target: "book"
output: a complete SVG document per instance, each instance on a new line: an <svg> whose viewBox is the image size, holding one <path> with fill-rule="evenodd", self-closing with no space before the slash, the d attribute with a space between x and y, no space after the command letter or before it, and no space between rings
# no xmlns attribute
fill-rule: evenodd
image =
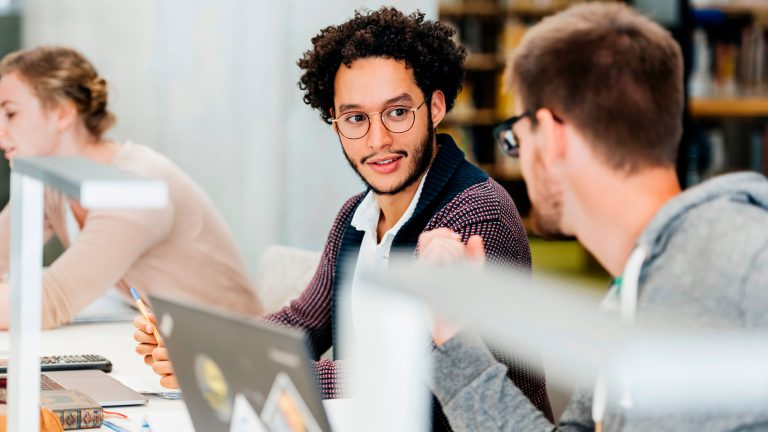
<svg viewBox="0 0 768 432"><path fill-rule="evenodd" d="M69 390L42 390L40 395L41 415L41 430L66 430L100 428L103 422L103 411L101 406L88 396L77 390L67 389ZM5 424L7 405L7 390L3 387L0 391L0 420Z"/></svg>
<svg viewBox="0 0 768 432"><path fill-rule="evenodd" d="M91 398L79 391L70 389L68 390L45 390L41 391L41 406L48 409L58 416L64 430L96 428L100 428L103 422L103 411L101 406Z"/></svg>

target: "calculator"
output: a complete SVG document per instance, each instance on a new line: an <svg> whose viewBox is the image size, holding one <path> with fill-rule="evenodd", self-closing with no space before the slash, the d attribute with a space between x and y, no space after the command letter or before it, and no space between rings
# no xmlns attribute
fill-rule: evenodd
<svg viewBox="0 0 768 432"><path fill-rule="evenodd" d="M71 355L49 356L44 356L40 358L40 364L42 372L49 371L63 371L72 370L95 369L101 370L108 373L112 370L112 362L100 355L92 354L84 354L82 355ZM7 357L0 360L0 373L7 373Z"/></svg>

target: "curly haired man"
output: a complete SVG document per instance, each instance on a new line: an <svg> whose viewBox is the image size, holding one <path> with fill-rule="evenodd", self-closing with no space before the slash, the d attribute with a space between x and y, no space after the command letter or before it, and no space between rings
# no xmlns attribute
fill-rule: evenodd
<svg viewBox="0 0 768 432"><path fill-rule="evenodd" d="M482 235L488 264L530 270L530 250L516 207L507 192L483 172L469 163L449 135L436 134L435 129L452 107L463 82L466 51L451 39L454 31L439 23L426 20L421 12L406 15L393 8L382 8L371 12L356 12L353 18L342 24L325 28L312 39L313 47L297 63L304 72L299 82L306 103L319 111L321 118L335 129L346 159L367 186L367 190L349 199L341 208L332 227L316 274L302 295L285 308L264 318L273 322L303 329L307 333L313 353L318 357L337 343L337 305L350 301L354 321L358 269L369 266L386 267L391 248L416 252L420 233L438 228L448 228L465 243L474 235ZM509 377L546 416L552 418L544 382L536 366L519 359L500 359L509 366ZM147 362L171 384L174 380L170 367L163 347L157 348L145 322L140 318L136 320L139 352L149 356ZM317 360L315 370L325 398L337 397L344 378L343 359ZM337 264L348 262L355 267L342 272L352 277L348 298L340 299L341 272ZM450 430L438 404L435 410L434 429Z"/></svg>

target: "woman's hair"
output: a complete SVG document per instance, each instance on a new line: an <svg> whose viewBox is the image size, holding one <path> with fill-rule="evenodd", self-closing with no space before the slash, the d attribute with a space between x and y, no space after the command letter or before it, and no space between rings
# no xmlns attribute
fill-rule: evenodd
<svg viewBox="0 0 768 432"><path fill-rule="evenodd" d="M72 101L86 128L92 136L100 139L105 131L115 124L115 116L107 109L108 95L107 81L99 75L91 63L81 54L71 48L52 46L45 46L32 49L17 51L9 54L0 61L0 76L16 72L33 88L37 96L46 107L54 107L66 101Z"/></svg>
<svg viewBox="0 0 768 432"><path fill-rule="evenodd" d="M297 64L304 72L297 85L304 93L303 102L320 111L323 120L331 124L330 110L334 105L334 82L336 74L342 64L349 67L355 60L378 57L405 61L406 66L412 69L418 86L426 98L436 90L441 90L445 96L447 110L451 110L464 79L464 62L467 51L453 40L455 30L439 22L425 20L424 14L418 11L407 16L395 8L383 7L375 11L356 11L353 18L340 25L327 27L312 39L313 48L305 53Z"/></svg>

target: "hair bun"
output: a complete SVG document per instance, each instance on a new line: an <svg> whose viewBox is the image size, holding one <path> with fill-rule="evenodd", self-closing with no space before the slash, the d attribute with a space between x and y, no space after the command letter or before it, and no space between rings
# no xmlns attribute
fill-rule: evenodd
<svg viewBox="0 0 768 432"><path fill-rule="evenodd" d="M91 101L90 112L95 113L103 110L106 108L108 97L108 82L103 78L98 76L92 80L88 86L91 94Z"/></svg>
<svg viewBox="0 0 768 432"><path fill-rule="evenodd" d="M103 133L115 124L115 116L107 109L108 101L108 85L106 80L99 76L95 68L83 55L71 48L56 46L42 46L28 50L17 51L7 55L0 60L0 74L18 72L30 83L36 94L46 107L52 107L66 100L74 104L85 126L94 137L101 139Z"/></svg>

